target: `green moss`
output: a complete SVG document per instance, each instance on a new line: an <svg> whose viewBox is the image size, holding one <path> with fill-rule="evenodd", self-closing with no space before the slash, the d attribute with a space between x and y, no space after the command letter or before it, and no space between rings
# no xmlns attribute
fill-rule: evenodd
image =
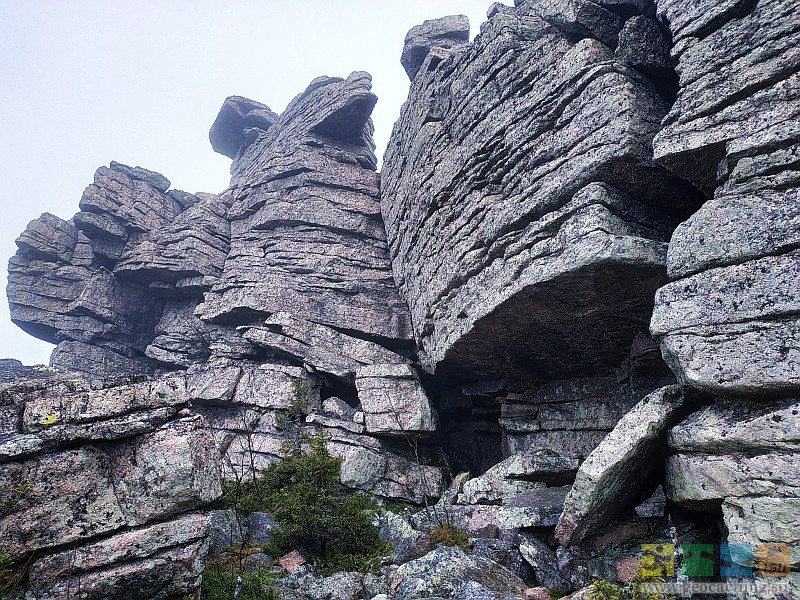
<svg viewBox="0 0 800 600"><path fill-rule="evenodd" d="M623 600L623 589L605 580L599 580L594 582L588 591L587 596L588 600Z"/></svg>

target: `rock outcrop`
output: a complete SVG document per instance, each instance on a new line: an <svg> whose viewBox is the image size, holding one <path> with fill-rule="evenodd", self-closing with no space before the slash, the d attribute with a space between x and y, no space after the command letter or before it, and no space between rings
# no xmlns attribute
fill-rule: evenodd
<svg viewBox="0 0 800 600"><path fill-rule="evenodd" d="M800 388L797 289L799 259L796 249L800 234L797 190L800 183L796 158L800 123L797 3L780 2L724 3L700 16L688 2L659 2L659 10L674 28L677 69L681 79L679 95L654 143L655 159L713 194L713 198L677 229L671 241L667 265L672 282L658 291L651 329L661 338L664 355L682 382L713 393L729 396L796 394Z"/></svg>
<svg viewBox="0 0 800 600"><path fill-rule="evenodd" d="M180 598L198 586L207 549L208 518L198 511L221 494L217 450L203 418L188 411L189 400L182 377L101 387L73 374L55 375L49 371L47 378L21 379L0 387L0 402L7 418L0 445L0 486L3 496L0 530L4 552L13 562L30 565L28 599L67 599L79 589L88 598L122 598L135 588L153 598Z"/></svg>
<svg viewBox="0 0 800 600"><path fill-rule="evenodd" d="M646 331L652 308L652 294L665 280L666 242L678 219L689 215L699 200L688 184L654 162L649 148L669 105L645 74L635 68L650 59L651 51L632 42L650 28L629 28L625 56L615 57L613 49L624 20L592 2L520 2L518 8L497 7L474 43L430 52L418 72L386 153L383 175L382 204L398 286L410 309L423 367L434 373L468 370L536 382L599 374L621 363L637 333ZM416 47L419 31L406 42Z"/></svg>
<svg viewBox="0 0 800 600"><path fill-rule="evenodd" d="M667 579L697 559L691 544L723 544L707 557L714 578L732 568L754 575L750 597L784 599L799 593L800 337L799 279L800 8L795 0L517 0L514 7L495 3L473 43L463 15L430 20L408 32L401 60L411 87L378 175L370 116L376 100L368 73L316 78L279 116L264 104L234 95L226 99L209 135L213 149L233 159L231 186L218 195L172 190L166 177L116 163L99 169L70 221L46 214L29 224L8 267L11 318L27 332L58 345L47 368L0 360L0 490L8 497L0 517L0 539L16 566L28 562L25 598L122 598L134 589L150 598L181 599L196 590L208 549L256 540L260 549L242 562L243 570L271 565L263 549L276 523L265 513L204 512L220 492L219 477L240 483L291 452L315 431L324 433L330 453L342 459L340 482L385 504L377 520L381 537L395 546L377 574L339 573L324 577L295 552L275 590L288 599L523 599L584 588L597 579L628 585L657 554L675 567ZM461 530L457 548L434 545L445 525Z"/></svg>
<svg viewBox="0 0 800 600"><path fill-rule="evenodd" d="M379 187L370 115L377 98L370 92L371 80L366 73L354 73L348 79L320 78L294 99L276 122L240 152L232 168L230 221L232 242L219 280L206 295L196 313L205 321L227 324L246 324L279 311L287 311L305 319L399 346L411 338L409 316L395 289L379 205Z"/></svg>

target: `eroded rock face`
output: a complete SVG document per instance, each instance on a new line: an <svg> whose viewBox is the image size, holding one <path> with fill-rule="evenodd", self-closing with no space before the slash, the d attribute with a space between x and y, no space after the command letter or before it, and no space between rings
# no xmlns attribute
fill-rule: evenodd
<svg viewBox="0 0 800 600"><path fill-rule="evenodd" d="M796 301L799 226L797 148L800 117L798 59L798 18L795 2L729 2L700 13L692 2L658 2L659 11L672 25L680 84L679 95L654 143L655 159L713 194L713 198L673 233L667 264L672 282L658 291L651 331L662 339L663 353L682 383L717 394L734 397L795 394L800 386L800 348Z"/></svg>
<svg viewBox="0 0 800 600"><path fill-rule="evenodd" d="M477 41L440 55L430 51L414 81L384 161L382 201L396 280L410 308L423 365L430 371L445 372L451 367L539 381L598 373L622 361L634 337L650 318L652 292L665 281L665 242L676 222L697 202L690 186L653 162L649 145L668 106L647 78L634 68L653 60L654 49L633 42L648 27L630 27L626 34L628 53L615 58L613 49L624 19L592 2L530 2L494 10Z"/></svg>
<svg viewBox="0 0 800 600"><path fill-rule="evenodd" d="M16 565L30 560L31 574L27 598L43 599L73 597L78 588L85 598L123 598L135 588L153 598L173 598L193 591L198 585L207 549L208 518L198 512L221 494L220 473L216 447L203 418L188 411L188 397L182 376L101 386L73 374L54 374L49 370L46 378L20 379L0 386L0 401L4 414L12 416L0 436L0 487L3 491L4 507L0 522L5 551Z"/></svg>
<svg viewBox="0 0 800 600"><path fill-rule="evenodd" d="M234 199L229 214L232 242L219 282L207 293L196 314L209 322L241 324L277 311L287 311L305 319L390 343L401 343L412 337L407 312L394 287L379 205L379 178L375 170L370 114L377 98L370 92L371 78L365 73L355 73L346 79L320 78L291 102L279 119L238 157L233 166L230 193Z"/></svg>

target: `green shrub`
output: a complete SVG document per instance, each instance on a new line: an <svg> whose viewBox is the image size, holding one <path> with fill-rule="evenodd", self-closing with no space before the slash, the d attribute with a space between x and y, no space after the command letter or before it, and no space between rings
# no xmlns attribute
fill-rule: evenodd
<svg viewBox="0 0 800 600"><path fill-rule="evenodd" d="M202 600L232 600L236 589L238 575L238 571L210 568L206 568L203 576L202 589ZM240 590L239 600L279 600L279 596L272 586L277 577L264 570L258 569L242 576L242 582Z"/></svg>
<svg viewBox="0 0 800 600"><path fill-rule="evenodd" d="M431 544L435 546L437 545L452 546L458 547L468 553L470 549L469 544L469 537L467 533L459 530L451 525L443 525L435 529L431 534Z"/></svg>
<svg viewBox="0 0 800 600"><path fill-rule="evenodd" d="M342 459L332 456L328 451L325 436L320 432L309 440L301 438L288 448L286 458L263 469L258 477L239 485L228 483L224 486L223 506L234 508L242 514L258 511L271 513L281 527L272 532L272 541L265 550L276 557L298 548L324 573L346 570L366 571L378 569L381 556L391 552L391 547L379 540L378 530L371 522L380 510L375 501L367 495L347 493L339 481ZM303 450L303 445L308 445L308 451Z"/></svg>
<svg viewBox="0 0 800 600"><path fill-rule="evenodd" d="M292 396L289 401L289 408L288 412L290 417L297 417L307 408L309 400L309 394L312 389L311 383L301 378L293 378L292 385Z"/></svg>
<svg viewBox="0 0 800 600"><path fill-rule="evenodd" d="M7 594L13 590L16 583L17 578L13 568L13 564L10 556L5 554L0 554L0 598L5 598Z"/></svg>

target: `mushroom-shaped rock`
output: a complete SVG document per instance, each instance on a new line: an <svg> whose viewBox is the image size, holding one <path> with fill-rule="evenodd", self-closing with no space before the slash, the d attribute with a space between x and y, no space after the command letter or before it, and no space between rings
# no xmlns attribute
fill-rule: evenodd
<svg viewBox="0 0 800 600"><path fill-rule="evenodd" d="M245 131L251 129L267 130L279 117L267 105L239 96L230 96L224 102L219 113L210 130L209 137L213 150L230 158L234 158L245 142Z"/></svg>

